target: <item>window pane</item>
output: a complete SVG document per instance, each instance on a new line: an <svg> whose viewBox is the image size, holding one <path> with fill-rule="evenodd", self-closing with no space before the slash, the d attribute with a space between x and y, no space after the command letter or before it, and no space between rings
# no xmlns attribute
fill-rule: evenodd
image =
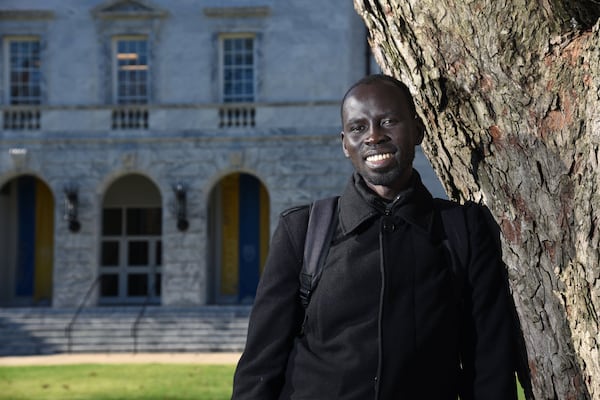
<svg viewBox="0 0 600 400"><path fill-rule="evenodd" d="M103 297L114 297L118 296L118 274L101 274L100 295Z"/></svg>
<svg viewBox="0 0 600 400"><path fill-rule="evenodd" d="M155 295L157 296L161 296L162 277L162 274L158 273L155 277Z"/></svg>
<svg viewBox="0 0 600 400"><path fill-rule="evenodd" d="M10 69L9 74L10 79L9 86L11 87L10 94L10 104L26 104L35 105L41 103L40 54L39 40L12 40L9 46Z"/></svg>
<svg viewBox="0 0 600 400"><path fill-rule="evenodd" d="M146 296L148 289L148 276L145 274L128 274L127 291L127 296Z"/></svg>
<svg viewBox="0 0 600 400"><path fill-rule="evenodd" d="M122 231L122 209L108 208L103 209L102 234L106 236L116 236L121 235Z"/></svg>
<svg viewBox="0 0 600 400"><path fill-rule="evenodd" d="M127 227L126 229L127 235L160 235L162 230L161 223L162 225L162 217L161 208L131 208L127 210Z"/></svg>
<svg viewBox="0 0 600 400"><path fill-rule="evenodd" d="M250 101L254 101L254 38L227 38L223 40L223 80L222 86L223 94L223 101L227 102Z"/></svg>
<svg viewBox="0 0 600 400"><path fill-rule="evenodd" d="M148 103L148 87L149 83L148 74L149 67L148 50L148 41L144 39L121 39L117 41L115 63L117 71L116 78L117 103L122 104L144 104Z"/></svg>
<svg viewBox="0 0 600 400"><path fill-rule="evenodd" d="M161 241L157 241L156 244L156 265L158 266L162 265L162 243Z"/></svg>
<svg viewBox="0 0 600 400"><path fill-rule="evenodd" d="M102 241L101 258L101 266L119 266L119 241Z"/></svg>
<svg viewBox="0 0 600 400"><path fill-rule="evenodd" d="M128 266L145 266L149 265L149 253L148 249L149 245L147 241L132 241L128 243Z"/></svg>

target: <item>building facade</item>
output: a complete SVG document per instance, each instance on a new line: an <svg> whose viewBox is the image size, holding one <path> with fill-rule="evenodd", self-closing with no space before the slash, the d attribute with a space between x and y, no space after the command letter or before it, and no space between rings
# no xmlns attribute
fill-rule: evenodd
<svg viewBox="0 0 600 400"><path fill-rule="evenodd" d="M29 306L76 307L84 301L99 305L154 304L168 306L251 303L279 213L286 208L339 192L349 177L351 166L343 156L340 145L339 101L349 85L374 69L367 45L365 28L349 1L265 0L151 0L5 0L0 3L0 128L0 307ZM416 160L429 187L440 196L444 194L422 155Z"/></svg>

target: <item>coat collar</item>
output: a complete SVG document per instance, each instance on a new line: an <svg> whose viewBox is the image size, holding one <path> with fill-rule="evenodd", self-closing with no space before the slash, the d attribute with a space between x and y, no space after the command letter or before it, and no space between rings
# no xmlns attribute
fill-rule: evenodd
<svg viewBox="0 0 600 400"><path fill-rule="evenodd" d="M369 220L383 216L387 207L391 207L392 215L400 218L429 234L432 230L433 220L433 198L423 184L417 171L413 170L413 176L411 188L400 194L400 198L392 204L384 200L367 187L362 177L356 171L352 176L340 198L340 223L343 234L347 235Z"/></svg>

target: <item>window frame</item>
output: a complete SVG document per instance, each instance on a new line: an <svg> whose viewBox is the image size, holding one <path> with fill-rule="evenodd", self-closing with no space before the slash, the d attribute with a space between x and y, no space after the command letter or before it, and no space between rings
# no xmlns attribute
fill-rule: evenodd
<svg viewBox="0 0 600 400"><path fill-rule="evenodd" d="M238 103L256 103L258 96L258 58L257 49L258 39L256 33L224 33L219 35L219 98L220 102L233 104ZM233 39L252 39L252 69L253 73L252 82L252 100L229 100L226 98L225 87L225 41Z"/></svg>
<svg viewBox="0 0 600 400"><path fill-rule="evenodd" d="M5 90L4 101L6 105L18 107L21 106L38 106L44 104L43 77L43 64L42 60L43 56L43 47L42 38L38 35L16 35L4 37L3 41L4 53L4 74ZM13 71L11 63L12 54L11 49L11 44L15 42L37 42L39 50L38 51L38 57L41 65L38 67L39 79L38 83L39 95L36 102L17 103L13 105L12 90L12 84L11 75Z"/></svg>
<svg viewBox="0 0 600 400"><path fill-rule="evenodd" d="M138 34L140 35L116 35L111 38L111 49L112 83L112 101L114 105L129 106L145 106L151 103L152 93L152 68L151 41L149 35ZM146 50L147 70L145 86L146 86L146 91L145 102L121 101L119 94L119 89L120 85L119 76L118 48L121 41L146 41Z"/></svg>

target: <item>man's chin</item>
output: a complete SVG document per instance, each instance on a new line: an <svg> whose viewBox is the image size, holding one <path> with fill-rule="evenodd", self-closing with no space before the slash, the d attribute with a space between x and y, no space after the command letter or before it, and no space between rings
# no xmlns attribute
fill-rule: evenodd
<svg viewBox="0 0 600 400"><path fill-rule="evenodd" d="M381 186L390 186L397 182L401 179L402 175L399 171L395 170L381 171L377 171L369 170L366 174L362 174L364 179L371 184Z"/></svg>

